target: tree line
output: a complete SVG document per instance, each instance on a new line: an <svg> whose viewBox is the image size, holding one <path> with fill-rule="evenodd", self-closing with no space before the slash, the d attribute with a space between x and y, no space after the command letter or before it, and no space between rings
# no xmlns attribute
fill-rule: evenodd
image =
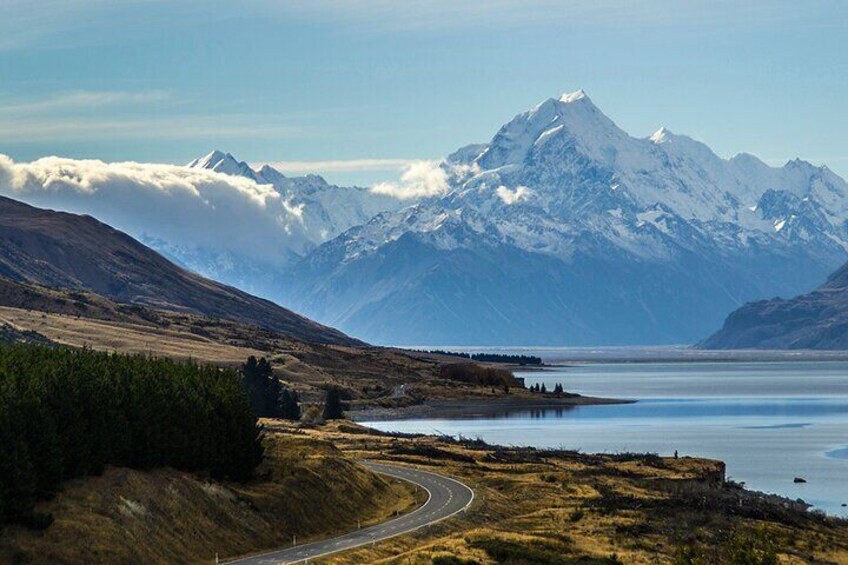
<svg viewBox="0 0 848 565"><path fill-rule="evenodd" d="M502 387L513 387L519 384L512 373L504 369L483 366L470 363L455 363L457 364L442 365L439 370L439 376L445 379L483 386Z"/></svg>
<svg viewBox="0 0 848 565"><path fill-rule="evenodd" d="M485 363L496 363L525 365L542 365L542 358L535 356L506 354L488 353L475 353L471 354L463 352L456 352L441 350L430 350L426 352L428 353L456 357L467 359L478 362Z"/></svg>
<svg viewBox="0 0 848 565"><path fill-rule="evenodd" d="M165 466L222 479L246 480L262 459L261 433L238 371L144 356L36 346L0 346L0 525L12 521L45 527L51 518L33 513L34 503L54 496L64 480L102 473L107 465L146 469Z"/></svg>

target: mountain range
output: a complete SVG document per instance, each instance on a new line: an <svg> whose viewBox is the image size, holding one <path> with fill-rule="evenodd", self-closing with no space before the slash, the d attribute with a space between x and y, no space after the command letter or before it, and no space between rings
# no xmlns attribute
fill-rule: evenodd
<svg viewBox="0 0 848 565"><path fill-rule="evenodd" d="M315 249L292 272L288 302L309 315L375 342L408 343L586 345L597 344L683 343L697 340L720 326L725 315L746 301L764 296L790 295L810 288L847 257L848 184L830 170L797 160L775 169L748 154L722 160L703 144L663 128L649 138L634 138L620 129L581 91L547 100L505 124L488 143L466 147L449 156L441 166L450 179L450 190L444 197L427 199L401 210L383 213Z"/></svg>
<svg viewBox="0 0 848 565"><path fill-rule="evenodd" d="M196 195L218 213L236 201L250 200L249 213L238 209L230 226L208 221L187 222L191 229L174 230L175 222L157 224L156 211L131 215L123 204L106 209L91 202L111 194L109 182L94 191L72 179L57 183L39 169L34 182L22 183L11 193L22 200L90 213L137 238L174 261L201 274L260 295L370 342L390 344L584 345L694 343L721 326L726 315L747 302L767 296L790 296L809 291L848 258L848 184L832 171L797 159L775 168L746 153L724 160L700 142L662 127L650 137L633 137L617 126L581 90L544 101L511 119L487 142L461 148L426 171L436 188L395 199L392 191L333 186L317 176L287 177L269 165L255 168L220 150L170 171ZM59 196L73 183L74 201ZM235 229L232 237L218 236L218 230ZM221 192L226 184L228 198L212 201ZM0 160L0 190L4 189Z"/></svg>

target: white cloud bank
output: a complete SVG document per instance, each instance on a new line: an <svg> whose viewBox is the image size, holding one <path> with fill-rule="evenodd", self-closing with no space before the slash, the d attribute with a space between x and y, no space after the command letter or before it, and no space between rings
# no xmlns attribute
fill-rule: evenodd
<svg viewBox="0 0 848 565"><path fill-rule="evenodd" d="M374 193L386 195L401 199L411 199L424 198L445 195L449 190L449 177L441 162L432 160L421 160L413 162L406 166L398 182L385 182L374 185L371 189Z"/></svg>
<svg viewBox="0 0 848 565"><path fill-rule="evenodd" d="M0 194L37 206L90 215L135 237L151 238L176 245L205 249L226 250L256 259L283 265L289 258L291 252L301 253L310 245L302 225L303 210L291 206L269 185L260 185L249 179L171 165L132 163L107 163L96 160L76 160L54 157L43 158L29 163L17 163L0 153Z"/></svg>
<svg viewBox="0 0 848 565"><path fill-rule="evenodd" d="M502 185L497 187L496 192L497 196L507 205L510 205L527 200L532 193L528 187L521 185L517 186L514 190Z"/></svg>

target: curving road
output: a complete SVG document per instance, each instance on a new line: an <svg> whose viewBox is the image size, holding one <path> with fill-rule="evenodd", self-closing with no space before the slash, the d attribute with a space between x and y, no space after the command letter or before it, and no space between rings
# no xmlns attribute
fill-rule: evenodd
<svg viewBox="0 0 848 565"><path fill-rule="evenodd" d="M425 504L412 512L379 524L351 532L341 536L227 562L231 564L250 565L292 564L374 543L407 533L446 519L466 509L473 501L474 493L472 489L454 479L419 469L374 463L364 462L366 466L377 473L404 480L422 488L429 494Z"/></svg>

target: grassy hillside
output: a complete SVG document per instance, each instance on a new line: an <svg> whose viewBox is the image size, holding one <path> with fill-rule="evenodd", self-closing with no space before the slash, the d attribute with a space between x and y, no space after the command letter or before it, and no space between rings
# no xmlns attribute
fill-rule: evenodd
<svg viewBox="0 0 848 565"><path fill-rule="evenodd" d="M304 435L270 436L266 441L266 457L255 480L244 484L211 481L167 468L148 472L111 467L101 476L71 481L54 500L40 504L39 511L52 513L56 521L42 533L11 525L0 534L0 563L115 563L126 564L173 563L212 563L216 553L223 558L289 544L295 534L299 542L355 528L359 519L364 524L382 520L396 512L405 511L419 502L404 483L389 482L363 468L326 441Z"/></svg>

